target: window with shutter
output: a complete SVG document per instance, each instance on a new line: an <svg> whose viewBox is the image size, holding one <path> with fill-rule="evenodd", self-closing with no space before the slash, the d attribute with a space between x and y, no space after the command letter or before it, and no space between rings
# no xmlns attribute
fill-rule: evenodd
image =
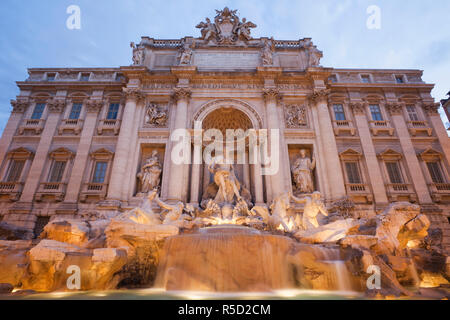
<svg viewBox="0 0 450 320"><path fill-rule="evenodd" d="M25 160L12 160L10 164L7 172L7 176L6 181L9 182L19 182L20 177L25 164Z"/></svg>
<svg viewBox="0 0 450 320"><path fill-rule="evenodd" d="M356 162L346 162L345 164L348 180L349 183L354 184L360 184L361 182L358 165Z"/></svg>
<svg viewBox="0 0 450 320"><path fill-rule="evenodd" d="M379 105L370 105L370 109L372 116L373 121L383 121L383 117L381 113L381 111Z"/></svg>
<svg viewBox="0 0 450 320"><path fill-rule="evenodd" d="M386 162L386 166L391 183L395 184L399 184L403 183L403 179L398 162Z"/></svg>
<svg viewBox="0 0 450 320"><path fill-rule="evenodd" d="M413 106L408 106L406 107L410 121L419 121L419 118L415 107Z"/></svg>
<svg viewBox="0 0 450 320"><path fill-rule="evenodd" d="M41 119L45 106L45 104L41 103L37 103L35 107L32 114L31 119L37 120Z"/></svg>
<svg viewBox="0 0 450 320"><path fill-rule="evenodd" d="M81 113L82 105L81 103L74 103L72 106L71 113L70 111L69 119L74 120L79 119L80 113Z"/></svg>
<svg viewBox="0 0 450 320"><path fill-rule="evenodd" d="M52 168L49 179L49 182L61 182L62 180L66 164L66 161L55 161Z"/></svg>
<svg viewBox="0 0 450 320"><path fill-rule="evenodd" d="M106 162L96 162L95 164L93 177L92 182L95 183L103 183L105 179L107 166L108 163Z"/></svg>
<svg viewBox="0 0 450 320"><path fill-rule="evenodd" d="M111 103L109 107L107 117L108 120L116 120L118 116L119 106L119 104L117 103Z"/></svg>
<svg viewBox="0 0 450 320"><path fill-rule="evenodd" d="M338 121L342 121L346 120L346 119L344 111L342 104L335 104L333 107L335 115L335 119Z"/></svg>
<svg viewBox="0 0 450 320"><path fill-rule="evenodd" d="M436 183L445 183L445 182L440 166L441 165L437 162L427 162L427 166L433 182Z"/></svg>

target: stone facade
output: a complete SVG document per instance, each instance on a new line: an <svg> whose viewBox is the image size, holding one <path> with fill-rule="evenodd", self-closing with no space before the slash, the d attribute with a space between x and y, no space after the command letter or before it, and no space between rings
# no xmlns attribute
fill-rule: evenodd
<svg viewBox="0 0 450 320"><path fill-rule="evenodd" d="M233 11L223 10L212 21L199 23L202 36L171 40L158 40L144 36L139 44L131 44L133 54L132 65L115 68L51 68L29 69L29 79L17 82L20 93L11 103L13 110L0 142L0 213L2 221L37 233L38 225L48 217L83 214L96 210L124 210L137 206L142 198L138 174L155 149L162 172L160 179L160 196L162 200L199 204L210 181L210 175L206 164L174 164L170 156L175 144L170 138L175 129L194 129L195 121L202 121L203 128L279 129L280 133L279 172L275 175L261 175L261 166L253 164L236 165L237 179L249 190L253 204L268 204L284 191L296 192L291 169L302 149L317 162L312 170L314 190L320 191L329 209L338 200L348 196L356 205L361 216L371 216L381 212L392 202L407 201L419 204L434 226L443 229L445 247L450 248L450 178L449 173L450 141L437 111L438 107L430 93L434 85L425 83L419 70L343 69L323 67L319 63L322 55L309 38L292 41L283 41L270 38L252 39L250 32L256 25L238 19ZM302 206L297 205L296 210L302 211Z"/></svg>

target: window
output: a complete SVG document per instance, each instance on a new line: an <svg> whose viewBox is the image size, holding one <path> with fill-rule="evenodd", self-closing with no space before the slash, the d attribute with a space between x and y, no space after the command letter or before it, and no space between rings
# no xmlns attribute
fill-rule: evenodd
<svg viewBox="0 0 450 320"><path fill-rule="evenodd" d="M53 165L52 169L50 173L49 182L61 182L62 180L66 164L66 161L55 161L53 164Z"/></svg>
<svg viewBox="0 0 450 320"><path fill-rule="evenodd" d="M404 79L403 76L399 75L397 75L396 77L395 75L396 83L398 84L402 84L404 83Z"/></svg>
<svg viewBox="0 0 450 320"><path fill-rule="evenodd" d="M109 164L106 162L96 162L95 164L93 177L92 182L95 183L103 183L105 179L107 166Z"/></svg>
<svg viewBox="0 0 450 320"><path fill-rule="evenodd" d="M56 77L56 74L54 73L50 73L48 74L47 75L47 81L54 81Z"/></svg>
<svg viewBox="0 0 450 320"><path fill-rule="evenodd" d="M401 184L403 183L403 179L400 168L398 162L386 162L386 166L387 170L391 183L396 184Z"/></svg>
<svg viewBox="0 0 450 320"><path fill-rule="evenodd" d="M335 75L331 75L329 78L329 82L333 83L337 83L338 82L337 80L337 76Z"/></svg>
<svg viewBox="0 0 450 320"><path fill-rule="evenodd" d="M81 103L74 103L72 106L72 107L71 111L69 115L69 119L73 120L78 119L79 119L80 113L81 113L82 105Z"/></svg>
<svg viewBox="0 0 450 320"><path fill-rule="evenodd" d="M370 76L368 75L361 75L361 79L363 83L368 83L372 82L370 80Z"/></svg>
<svg viewBox="0 0 450 320"><path fill-rule="evenodd" d="M340 121L346 120L345 114L344 112L343 105L341 104L334 104L333 107L335 115L335 120Z"/></svg>
<svg viewBox="0 0 450 320"><path fill-rule="evenodd" d="M381 113L380 108L378 105L370 105L370 113L371 111L373 121L383 121L383 117Z"/></svg>
<svg viewBox="0 0 450 320"><path fill-rule="evenodd" d="M12 160L9 166L6 176L6 182L19 182L21 175L23 169L25 164L25 160Z"/></svg>
<svg viewBox="0 0 450 320"><path fill-rule="evenodd" d="M410 121L419 121L419 118L415 106L407 106L406 109L409 116Z"/></svg>
<svg viewBox="0 0 450 320"><path fill-rule="evenodd" d="M43 112L45 108L45 104L41 103L37 103L39 104L36 104L32 114L31 119L35 119L36 120L41 119Z"/></svg>
<svg viewBox="0 0 450 320"><path fill-rule="evenodd" d="M108 120L116 120L118 116L119 106L119 104L117 103L111 103L109 107L107 117Z"/></svg>
<svg viewBox="0 0 450 320"><path fill-rule="evenodd" d="M427 162L427 166L433 182L436 183L445 183L445 182L439 162Z"/></svg>
<svg viewBox="0 0 450 320"><path fill-rule="evenodd" d="M80 77L80 81L89 81L90 75L89 73L82 73Z"/></svg>
<svg viewBox="0 0 450 320"><path fill-rule="evenodd" d="M361 183L361 179L360 177L358 163L356 162L346 162L345 165L346 170L347 174L348 182L352 184L359 184Z"/></svg>

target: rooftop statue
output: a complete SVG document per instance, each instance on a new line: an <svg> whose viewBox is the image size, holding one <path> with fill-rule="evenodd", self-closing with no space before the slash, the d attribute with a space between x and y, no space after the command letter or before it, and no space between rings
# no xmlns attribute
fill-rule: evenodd
<svg viewBox="0 0 450 320"><path fill-rule="evenodd" d="M214 19L214 23L213 24L209 18L206 18L206 22L201 22L195 27L201 29L201 39L207 42L212 40L218 44L233 44L240 40L244 41L248 41L252 39L251 34L251 28L255 28L256 24L253 23L245 18L241 21L237 14L237 10L230 10L227 6L222 10L216 10L217 15Z"/></svg>

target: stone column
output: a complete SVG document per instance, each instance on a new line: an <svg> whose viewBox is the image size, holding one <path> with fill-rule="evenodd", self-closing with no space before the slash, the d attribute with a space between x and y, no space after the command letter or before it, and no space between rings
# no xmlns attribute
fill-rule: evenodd
<svg viewBox="0 0 450 320"><path fill-rule="evenodd" d="M49 112L38 146L36 150L34 159L32 164L19 201L23 203L30 203L33 201L34 195L39 184L45 164L48 158L48 154L56 131L61 113L66 103L65 99L55 98L47 102L46 106Z"/></svg>
<svg viewBox="0 0 450 320"><path fill-rule="evenodd" d="M365 112L365 107L364 103L354 102L350 104L354 114L356 123L356 125L358 130L363 151L366 163L367 163L369 177L374 195L375 203L384 205L388 203L385 185L383 180L376 153Z"/></svg>
<svg viewBox="0 0 450 320"><path fill-rule="evenodd" d="M405 158L408 168L412 178L412 181L418 197L419 203L424 204L430 204L432 201L425 178L421 169L411 138L407 125L404 118L403 109L403 105L399 104L387 104L386 107L393 121Z"/></svg>
<svg viewBox="0 0 450 320"><path fill-rule="evenodd" d="M338 199L344 197L346 193L343 174L342 173L340 161L333 127L328 108L328 98L329 90L325 89L317 90L310 96L310 101L314 103L316 107L320 133L320 140L322 147L321 149L324 155L323 159L325 159L325 170L327 173L327 178L330 186L330 191L332 199Z"/></svg>
<svg viewBox="0 0 450 320"><path fill-rule="evenodd" d="M186 170L190 167L186 164L176 164L170 156L169 169L169 176L167 200L176 201L183 201L183 194L186 178ZM186 129L188 103L191 96L191 91L185 88L175 88L173 96L176 105L175 120L171 132L178 129ZM174 145L178 142L171 142L170 155L171 157Z"/></svg>
<svg viewBox="0 0 450 320"><path fill-rule="evenodd" d="M440 103L428 103L423 106L424 111L429 118L432 126L436 134L441 145L446 158L449 165L450 163L450 139L440 117L438 110Z"/></svg>
<svg viewBox="0 0 450 320"><path fill-rule="evenodd" d="M97 118L99 110L103 107L104 101L102 100L97 100L91 99L85 101L86 115L77 150L71 175L68 184L64 202L69 203L77 203L80 190L82 184L91 146L92 140L96 126Z"/></svg>
<svg viewBox="0 0 450 320"><path fill-rule="evenodd" d="M28 99L19 99L17 100L12 100L11 104L13 108L11 115L7 123L0 140L0 167L3 162L5 156L11 144L13 138L22 120L24 114L28 107L30 103Z"/></svg>
<svg viewBox="0 0 450 320"><path fill-rule="evenodd" d="M272 162L274 161L278 162L278 172L275 174L270 176L270 181L272 188L272 200L281 194L286 191L284 185L284 171L282 159L283 159L282 153L284 149L282 148L281 141L281 133L277 109L277 100L280 96L278 90L273 88L270 88L263 91L266 106L267 124L268 130L269 146L273 145L278 147L279 151L278 153L278 157L275 158L271 151L269 147L269 153ZM279 140L274 142L270 140L271 138L271 130L278 130L279 136Z"/></svg>
<svg viewBox="0 0 450 320"><path fill-rule="evenodd" d="M122 189L125 179L127 166L132 139L132 134L134 130L137 130L137 126L134 122L137 102L143 97L141 91L137 88L125 88L124 91L126 95L126 101L119 135L116 147L109 185L107 198L107 202L112 204L112 201L120 201L126 199L122 199ZM116 202L114 206L118 206L121 202Z"/></svg>
<svg viewBox="0 0 450 320"><path fill-rule="evenodd" d="M264 204L263 185L263 177L261 174L261 168L259 163L257 163L253 165L253 175L255 198L255 205L262 205Z"/></svg>

